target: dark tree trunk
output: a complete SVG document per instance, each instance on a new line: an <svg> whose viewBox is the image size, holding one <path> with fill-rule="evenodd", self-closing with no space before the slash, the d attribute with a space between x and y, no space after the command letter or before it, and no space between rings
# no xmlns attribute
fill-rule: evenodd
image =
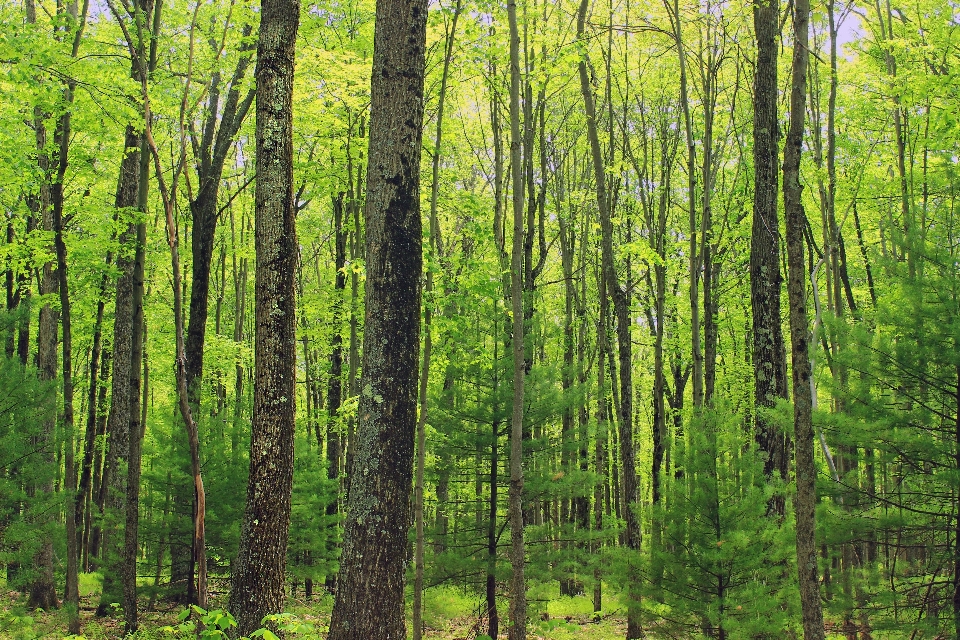
<svg viewBox="0 0 960 640"><path fill-rule="evenodd" d="M145 135L140 135L139 174L137 186L137 208L141 215L134 225L135 248L131 271L130 361L127 375L129 398L127 431L128 443L128 460L126 484L126 505L122 569L121 573L125 630L129 635L138 629L137 574L140 482L143 432L146 413L146 400L141 394L141 372L146 375L146 364L144 356L145 326L143 302L144 292L145 264L146 223L143 219L147 209L149 170L149 155ZM159 34L162 3L146 0L140 4L141 11L134 15L138 33L151 32L154 44ZM140 34L138 42L138 56L144 61L149 50L148 68L137 69L138 73L152 73L156 65L156 45L148 47Z"/></svg>
<svg viewBox="0 0 960 640"><path fill-rule="evenodd" d="M247 635L258 628L264 615L283 612L284 584L294 462L296 354L295 331L296 302L295 297L298 254L293 183L292 109L295 41L299 23L299 0L264 0L257 57L256 140L258 167L255 201L257 262L255 273L256 307L254 405L246 507L240 536L239 551L232 578L230 608L237 620L240 634Z"/></svg>
<svg viewBox="0 0 960 640"><path fill-rule="evenodd" d="M788 465L786 436L765 414L763 409L773 407L777 400L787 398L786 357L781 325L780 304L781 278L779 262L779 219L777 211L778 189L777 59L779 29L778 0L759 0L753 5L754 23L758 47L754 91L754 215L752 227L750 260L753 331L753 354L756 427L755 436L760 448L766 455L763 472L768 479L786 480ZM768 513L782 518L784 512L784 499L778 493L768 503Z"/></svg>
<svg viewBox="0 0 960 640"><path fill-rule="evenodd" d="M582 96L584 100L587 129L596 183L596 191L601 227L601 262L606 291L600 295L609 295L613 302L618 345L620 394L619 413L619 440L623 482L622 487L626 545L632 554L640 550L639 507L632 425L633 419L632 349L628 291L621 284L613 262L613 228L606 184L606 171L600 148L593 91L588 72L589 61L585 49L578 66ZM641 638L639 596L632 587L628 595L628 615L627 640ZM577 17L577 36L584 41L588 0L582 0Z"/></svg>
<svg viewBox="0 0 960 640"><path fill-rule="evenodd" d="M333 200L335 243L335 285L333 309L330 364L330 370L327 389L327 427L326 450L328 479L338 481L341 474L342 443L341 430L338 419L342 398L343 342L341 331L342 315L346 283L344 268L346 261L346 233L343 226L344 204L344 195L341 191ZM327 507L327 516L333 516L340 512L339 489L336 498ZM336 585L336 575L332 573L326 577L325 585L329 591L334 592Z"/></svg>
<svg viewBox="0 0 960 640"><path fill-rule="evenodd" d="M365 226L367 254L366 309L359 414L338 585L329 633L329 640L372 638L399 640L405 638L404 602L407 532L410 525L420 321L422 249L419 195L425 41L426 1L378 0L371 93L371 114Z"/></svg>
<svg viewBox="0 0 960 640"><path fill-rule="evenodd" d="M58 148L56 177L52 186L52 217L58 281L57 286L61 306L60 315L62 330L62 385L63 401L62 428L65 434L64 447L64 487L66 495L66 579L64 599L67 606L68 632L72 634L80 634L79 612L78 553L76 530L76 521L74 517L77 486L73 430L74 424L71 309L68 284L67 257L63 233L64 181L68 158L71 113L68 109L60 118L55 137ZM67 104L72 103L73 82L64 87L64 99Z"/></svg>
<svg viewBox="0 0 960 640"><path fill-rule="evenodd" d="M48 531L34 559L35 578L30 587L28 606L48 610L54 609L59 605L54 580L52 531ZM57 375L57 315L51 304L45 304L40 310L38 331L37 360L39 377L43 380L55 380ZM39 110L34 120L39 166L43 181L40 186L37 211L45 231L53 231L53 222L50 204L51 200L51 189L48 182L51 160L46 149L47 133ZM44 420L37 445L37 449L44 452L39 456L42 464L48 467L49 481L45 478L39 486L28 487L28 492L53 494L54 456L54 441L55 418ZM47 262L43 265L40 287L41 296L57 294L58 280L53 263ZM36 18L34 2L27 2L27 21L35 24Z"/></svg>
<svg viewBox="0 0 960 640"><path fill-rule="evenodd" d="M185 345L187 382L191 405L197 412L201 399L200 387L203 365L203 351L209 302L209 283L216 228L219 216L218 197L223 169L235 137L248 111L253 98L252 90L241 98L240 88L251 60L249 54L245 49L233 72L226 99L221 106L221 77L218 71L212 76L202 132L198 145L197 164L198 191L190 206L193 222L191 233L192 267L191 290L188 325ZM248 24L243 27L244 37L249 37L252 29Z"/></svg>
<svg viewBox="0 0 960 640"><path fill-rule="evenodd" d="M74 515L77 527L82 531L81 550L82 556L81 569L87 571L87 540L90 523L91 509L91 485L93 477L98 417L98 391L101 384L100 376L102 347L102 326L105 307L105 299L108 276L104 274L101 281L94 324L89 369L88 367L89 384L87 394L87 409L83 451ZM112 253L108 251L105 260L105 266L109 267L112 262Z"/></svg>

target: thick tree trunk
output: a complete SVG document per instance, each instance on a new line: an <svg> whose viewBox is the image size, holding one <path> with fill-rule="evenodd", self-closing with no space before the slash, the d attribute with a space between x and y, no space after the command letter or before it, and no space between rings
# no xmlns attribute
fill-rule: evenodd
<svg viewBox="0 0 960 640"><path fill-rule="evenodd" d="M258 628L264 615L283 612L286 554L289 529L294 458L296 355L295 330L296 303L295 296L298 249L296 236L293 170L292 110L295 42L299 23L299 0L267 0L263 3L257 61L256 140L258 164L256 191L256 311L254 404L247 497L238 556L233 570L230 608L237 620L239 634L247 635Z"/></svg>
<svg viewBox="0 0 960 640"><path fill-rule="evenodd" d="M411 521L411 506L420 320L422 257L422 236L419 199L427 6L425 1L378 0L371 94L370 140L365 221L367 264L365 327L359 415L337 592L330 627L329 640L372 638L399 640L405 638L404 599L407 534Z"/></svg>
<svg viewBox="0 0 960 640"><path fill-rule="evenodd" d="M804 635L805 640L822 640L825 634L818 576L818 561L815 534L816 481L817 469L814 457L814 438L812 420L812 397L808 338L809 332L805 302L806 282L806 267L804 259L804 241L805 215L801 199L800 164L804 127L808 49L808 25L810 9L809 0L794 0L794 36L789 125L784 153L784 203L788 260L788 294L789 298L794 404L794 435L796 450L796 479L797 491L795 501L797 560Z"/></svg>
<svg viewBox="0 0 960 640"><path fill-rule="evenodd" d="M123 529L126 488L126 473L121 473L127 464L129 448L130 394L130 377L132 338L132 304L133 260L127 248L117 257L117 268L120 274L116 287L113 338L111 403L107 421L107 436L106 452L98 502L105 509L100 514L108 519L100 541L104 556L104 579L97 615L104 616L110 613L112 604L122 601L121 567L120 560L124 537ZM124 150L115 200L120 219L128 219L138 202L140 176L141 137L131 124L125 130ZM136 241L136 225L129 221L120 237L121 245L126 247ZM133 77L137 73L134 63Z"/></svg>
<svg viewBox="0 0 960 640"><path fill-rule="evenodd" d="M774 406L777 400L787 398L786 359L781 325L780 304L781 278L779 260L778 173L777 74L777 58L779 30L779 0L758 0L753 4L754 24L758 47L754 91L754 195L750 261L753 332L753 353L756 439L760 448L765 454L764 473L769 480L786 481L788 463L786 435L766 416L763 410ZM784 498L779 494L770 499L767 513L780 517L784 516Z"/></svg>

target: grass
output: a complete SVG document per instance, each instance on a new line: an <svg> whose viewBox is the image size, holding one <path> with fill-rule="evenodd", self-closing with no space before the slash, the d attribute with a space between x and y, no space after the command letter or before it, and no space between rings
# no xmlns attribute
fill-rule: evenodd
<svg viewBox="0 0 960 640"><path fill-rule="evenodd" d="M603 594L607 610L595 617L590 597L559 597L557 583L531 585L529 595L529 610L528 639L533 640L572 640L589 638L593 640L613 640L624 636L625 624L620 605L613 595ZM433 640L472 640L486 630L479 616L483 603L481 596L449 585L426 589L424 596L425 638ZM67 621L66 611L27 611L24 594L3 588L0 592L0 640L36 640L42 638L64 638ZM97 619L94 614L100 595L102 577L96 573L80 575L82 637L86 640L113 640L122 637L122 615ZM287 610L297 620L312 624L316 631L308 635L300 634L296 638L326 638L333 598L321 590L310 602L301 597L289 600ZM137 640L170 640L172 636L162 631L165 626L175 626L181 607L165 605L160 610L140 613L141 629L133 638ZM508 600L500 597L498 604L501 620L501 638L505 638L508 624ZM412 629L411 611L412 595L408 589L408 632ZM222 595L211 603L211 609L226 607ZM150 588L149 581L142 586Z"/></svg>

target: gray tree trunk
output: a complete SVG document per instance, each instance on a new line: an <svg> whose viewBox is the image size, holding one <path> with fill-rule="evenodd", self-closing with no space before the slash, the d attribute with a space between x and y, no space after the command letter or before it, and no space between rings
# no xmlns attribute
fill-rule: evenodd
<svg viewBox="0 0 960 640"><path fill-rule="evenodd" d="M256 232L256 280L254 408L246 505L237 560L234 566L229 606L237 620L239 633L245 636L260 627L263 616L283 611L286 552L289 530L294 459L296 355L295 330L298 248L296 236L293 170L292 110L295 42L299 23L299 0L267 0L263 2L257 60L256 143L258 173L255 200Z"/></svg>
<svg viewBox="0 0 960 640"><path fill-rule="evenodd" d="M367 254L366 309L358 426L355 438L341 566L328 640L368 639L399 640L405 638L404 599L407 535L410 524L419 347L422 260L422 236L420 212L420 171L427 6L425 1L378 0L371 88L371 112L365 224Z"/></svg>
<svg viewBox="0 0 960 640"><path fill-rule="evenodd" d="M510 445L509 518L511 537L510 561L513 572L511 579L508 636L510 640L525 640L527 610L524 566L525 562L523 486L523 452L524 386L526 371L523 292L524 274L524 220L520 117L520 42L518 26L516 0L508 0L510 67L510 154L513 224L513 232L510 271L510 297L512 305L513 390ZM532 275L525 279L532 285ZM528 255L528 266L532 257Z"/></svg>
<svg viewBox="0 0 960 640"><path fill-rule="evenodd" d="M801 198L802 188L799 180L806 100L806 82L808 62L808 26L810 9L809 0L795 0L793 20L794 34L789 124L783 160L784 188L783 187L788 261L788 292L790 312L792 371L794 402L794 436L796 451L796 492L795 505L797 562L804 634L805 640L823 640L825 634L820 594L817 550L815 532L816 482L817 468L814 456L814 437L812 421L812 391L810 383L811 371L808 340L809 331L805 300L806 286L806 267L804 253L805 214Z"/></svg>

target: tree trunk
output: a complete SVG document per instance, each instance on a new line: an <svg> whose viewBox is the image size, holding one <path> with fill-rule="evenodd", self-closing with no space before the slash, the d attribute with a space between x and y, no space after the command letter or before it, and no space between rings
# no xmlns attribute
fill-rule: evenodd
<svg viewBox="0 0 960 640"><path fill-rule="evenodd" d="M523 258L524 248L523 181L521 159L520 102L520 64L519 51L520 41L517 20L516 0L508 0L508 10L510 45L510 159L512 178L513 236L510 269L510 295L512 306L513 385L510 451L509 518L511 537L510 561L513 572L511 580L509 616L509 640L526 640L527 609L525 577L524 513L523 496L523 449L524 387L526 371L523 290L524 271Z"/></svg>
<svg viewBox="0 0 960 640"><path fill-rule="evenodd" d="M628 293L621 285L613 261L613 228L606 184L606 173L599 142L593 92L588 72L588 50L584 48L578 67L587 123L587 131L592 156L601 229L601 261L606 290L600 295L609 295L613 302L618 343L620 392L619 423L620 456L622 467L623 514L626 522L625 536L628 553L636 553L640 547L639 508L632 426L633 422L632 349ZM629 640L641 637L639 596L634 587L636 581L632 581L627 594L628 623L626 637ZM577 17L577 35L586 48L585 27L589 0L581 0ZM629 561L632 566L635 561L632 557Z"/></svg>
<svg viewBox="0 0 960 640"><path fill-rule="evenodd" d="M778 400L787 398L786 359L781 325L780 306L781 276L779 262L779 219L777 211L778 186L777 60L779 29L779 0L758 0L753 6L754 24L758 47L754 91L754 195L750 261L753 332L753 353L756 437L760 450L765 453L764 474L768 480L786 481L788 464L786 436L768 417L764 409L773 407ZM768 514L782 518L784 514L784 500L782 494L776 494L768 501Z"/></svg>
<svg viewBox="0 0 960 640"><path fill-rule="evenodd" d="M806 284L806 265L804 259L804 232L806 221L801 198L800 165L804 128L808 50L808 25L810 9L808 0L794 0L794 36L789 125L784 153L783 171L788 263L788 294L789 298L794 405L794 435L796 450L796 495L795 502L797 561L803 625L805 640L822 640L825 636L818 575L818 560L815 536L816 479L817 468L814 456L814 438L812 420L812 391L810 383L811 371L808 348L809 332L805 300Z"/></svg>
<svg viewBox="0 0 960 640"><path fill-rule="evenodd" d="M68 632L72 634L80 634L79 611L78 561L75 511L75 505L77 486L73 430L74 424L74 409L73 402L71 306L69 296L66 248L63 236L64 181L67 164L70 135L70 110L61 115L55 138L58 144L57 175L52 187L52 205L54 240L57 268L59 296L61 307L60 314L62 329L62 355L63 429L65 433L64 450L64 466L66 499L66 580L64 600L67 606ZM65 87L64 98L68 105L72 102L73 82Z"/></svg>
<svg viewBox="0 0 960 640"><path fill-rule="evenodd" d="M342 312L346 283L345 267L346 259L346 233L343 227L344 204L342 191L333 201L335 245L335 276L331 342L330 369L327 390L327 421L326 446L327 470L328 478L338 482L341 475L341 462L343 445L338 417L342 399L342 368L343 363ZM335 499L327 506L326 515L335 516L340 512L339 487ZM334 592L336 585L336 575L332 573L326 576L325 584L330 592Z"/></svg>
<svg viewBox="0 0 960 640"><path fill-rule="evenodd" d="M376 638L392 640L405 639L404 598L407 534L411 521L410 495L412 487L421 299L422 243L419 196L427 6L425 1L378 0L375 33L365 227L367 253L366 312L359 414L337 591L328 639Z"/></svg>
<svg viewBox="0 0 960 640"><path fill-rule="evenodd" d="M423 633L422 604L424 573L424 482L426 437L425 432L428 413L427 395L432 346L431 328L433 308L432 294L434 289L433 268L427 268L425 288L429 303L424 310L423 332L423 351L419 395L420 409L417 424L417 451L414 504L416 525L415 574L413 614L413 640L421 640ZM439 228L437 213L439 187L439 174L442 146L443 120L450 65L454 49L457 22L462 8L461 0L457 1L446 38L444 60L438 101L437 122L432 161L432 172L429 225L431 258L437 259Z"/></svg>
<svg viewBox="0 0 960 640"><path fill-rule="evenodd" d="M187 380L191 404L196 412L199 408L201 399L200 387L203 365L203 351L209 302L209 284L213 250L219 211L218 197L223 169L234 140L253 100L253 89L241 98L240 88L251 60L248 45L242 45L242 54L232 74L226 99L221 106L220 73L215 71L210 83L206 114L198 147L197 170L198 189L196 196L189 204L194 223L191 229L192 271L189 316L185 347L187 358ZM248 38L252 30L251 25L243 25L243 37Z"/></svg>
<svg viewBox="0 0 960 640"><path fill-rule="evenodd" d="M34 556L34 567L36 576L31 586L28 601L28 607L49 610L59 607L54 580L52 531L46 531L38 553ZM38 366L40 380L52 381L56 379L57 357L57 314L49 303L40 309L38 340ZM44 480L40 486L32 488L39 493L53 493L54 454L55 448L53 441L54 437L55 419L48 419L43 422L38 448L45 452L40 456L43 463L49 467L50 480ZM40 295L53 295L57 293L58 279L53 264L49 262L43 265ZM43 213L43 229L52 231L52 218L49 205L45 203ZM52 526L53 522L48 522L47 526Z"/></svg>
<svg viewBox="0 0 960 640"><path fill-rule="evenodd" d="M52 531L48 531L33 561L36 576L30 587L28 607L52 610L59 605L54 582ZM44 230L49 232L54 228L50 210L51 192L48 173L51 169L51 159L46 149L47 137L42 112L38 106L34 112L34 128L38 162L40 173L39 197L33 203ZM38 333L37 357L38 373L41 380L54 380L56 376L57 354L57 329L55 312L50 304L45 304L40 311ZM54 472L54 441L55 417L44 420L36 447L43 452L40 456L43 465L48 466L51 479ZM40 286L40 295L51 295L57 292L57 278L51 262L43 264ZM40 485L27 487L28 494L39 492L49 494L53 492L53 482L44 480ZM34 0L26 0L26 22L36 24L36 6Z"/></svg>
<svg viewBox="0 0 960 640"><path fill-rule="evenodd" d="M101 546L104 555L103 586L96 614L104 617L111 612L111 605L122 601L121 566L121 555L124 537L124 514L126 490L126 474L119 472L127 465L129 452L130 384L132 333L133 260L122 252L117 258L117 268L120 273L116 289L113 338L112 377L112 392L107 424L107 448L101 481L99 502L104 506L103 516L107 519L101 535ZM115 201L121 219L130 217L130 212L137 204L140 176L140 148L141 136L128 124L125 135L124 153ZM128 222L120 238L121 244L125 247L136 241L136 224Z"/></svg>
<svg viewBox="0 0 960 640"><path fill-rule="evenodd" d="M256 191L256 307L254 409L246 506L241 532L239 551L232 578L230 608L237 620L239 634L247 635L258 628L264 615L283 612L284 584L294 462L296 354L295 331L296 302L295 295L298 254L293 183L292 109L295 41L299 24L299 0L268 0L263 3L257 61L256 140L258 164Z"/></svg>

